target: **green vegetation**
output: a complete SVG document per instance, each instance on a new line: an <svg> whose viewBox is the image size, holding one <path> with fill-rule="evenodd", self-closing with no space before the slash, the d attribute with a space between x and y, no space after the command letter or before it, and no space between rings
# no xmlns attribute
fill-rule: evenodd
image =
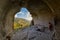
<svg viewBox="0 0 60 40"><path fill-rule="evenodd" d="M15 18L14 21L14 29L19 29L27 27L30 25L30 21L28 21L24 19L20 18Z"/></svg>

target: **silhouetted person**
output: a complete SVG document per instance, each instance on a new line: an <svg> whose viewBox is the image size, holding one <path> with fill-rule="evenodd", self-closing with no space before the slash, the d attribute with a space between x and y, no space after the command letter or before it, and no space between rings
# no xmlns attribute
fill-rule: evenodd
<svg viewBox="0 0 60 40"><path fill-rule="evenodd" d="M32 19L32 25L34 25L34 21Z"/></svg>
<svg viewBox="0 0 60 40"><path fill-rule="evenodd" d="M6 37L7 40L11 40L11 37L9 36Z"/></svg>
<svg viewBox="0 0 60 40"><path fill-rule="evenodd" d="M34 25L34 21L32 19L31 24L30 26Z"/></svg>
<svg viewBox="0 0 60 40"><path fill-rule="evenodd" d="M49 22L49 30L52 31L53 31L53 27L52 23Z"/></svg>

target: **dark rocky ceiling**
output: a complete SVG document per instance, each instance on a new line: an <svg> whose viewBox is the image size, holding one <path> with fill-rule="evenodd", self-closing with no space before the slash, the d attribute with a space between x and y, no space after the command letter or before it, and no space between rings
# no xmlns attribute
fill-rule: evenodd
<svg viewBox="0 0 60 40"><path fill-rule="evenodd" d="M55 11L60 9L60 0L12 0L14 3L14 1L18 3L20 3L20 4L25 6L25 4L29 5L30 6L36 6L34 7L41 5L42 4L43 5L44 4L49 6Z"/></svg>
<svg viewBox="0 0 60 40"><path fill-rule="evenodd" d="M27 6L31 8L32 7L33 9L37 9L38 10L39 9L40 10L41 9L42 10L42 8L45 10L50 10L51 13L56 14L57 18L60 19L60 0L10 0L8 3L6 2L8 4L11 2L16 4L17 3L18 5L20 5L20 6ZM1 3L3 4L2 2L3 2L3 0L2 1ZM1 0L0 0L1 1ZM5 0L4 0L5 1ZM6 1L7 1L7 0ZM43 6L43 7L42 7Z"/></svg>

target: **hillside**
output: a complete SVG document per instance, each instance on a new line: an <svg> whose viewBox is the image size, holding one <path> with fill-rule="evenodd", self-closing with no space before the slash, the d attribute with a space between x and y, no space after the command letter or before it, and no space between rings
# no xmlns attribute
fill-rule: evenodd
<svg viewBox="0 0 60 40"><path fill-rule="evenodd" d="M29 26L30 25L30 21L20 18L15 18L14 21L14 29L24 28Z"/></svg>

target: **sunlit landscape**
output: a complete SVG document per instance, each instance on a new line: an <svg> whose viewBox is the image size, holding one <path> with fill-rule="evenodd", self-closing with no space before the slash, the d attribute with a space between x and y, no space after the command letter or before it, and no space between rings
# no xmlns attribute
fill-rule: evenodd
<svg viewBox="0 0 60 40"><path fill-rule="evenodd" d="M32 20L32 16L29 11L25 8L21 8L20 12L18 12L15 14L14 23L14 29L19 29L24 28L30 26Z"/></svg>

